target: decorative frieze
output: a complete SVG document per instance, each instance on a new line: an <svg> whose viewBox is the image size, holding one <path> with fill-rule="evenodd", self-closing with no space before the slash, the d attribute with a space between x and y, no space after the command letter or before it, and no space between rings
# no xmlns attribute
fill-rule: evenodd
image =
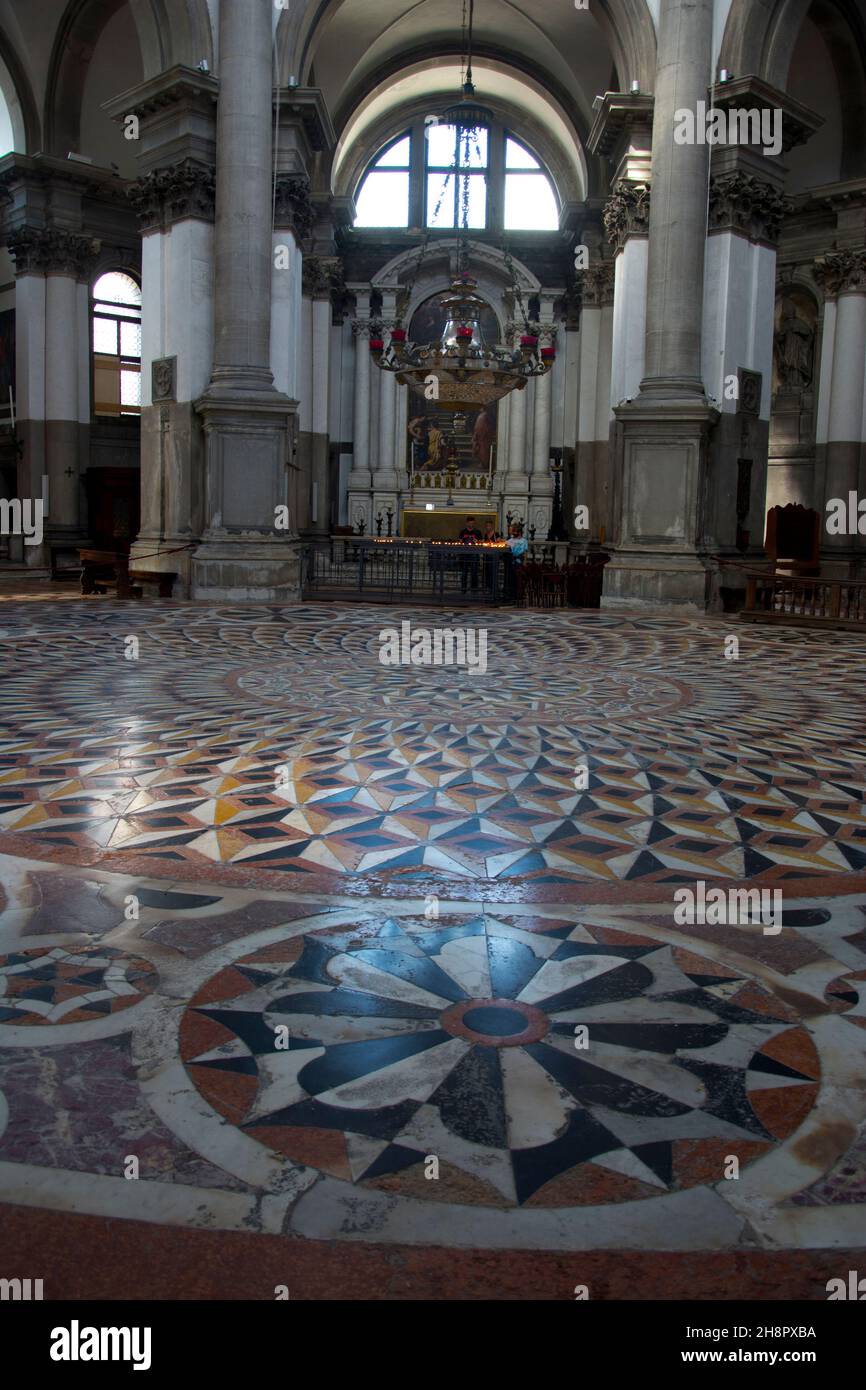
<svg viewBox="0 0 866 1390"><path fill-rule="evenodd" d="M826 255L817 259L815 263L815 279L821 287L826 299L832 299L845 292L866 293L866 248L852 250L848 249Z"/></svg>
<svg viewBox="0 0 866 1390"><path fill-rule="evenodd" d="M621 179L615 186L603 210L603 219L609 243L619 252L631 237L647 237L649 233L650 206L651 196L649 184Z"/></svg>
<svg viewBox="0 0 866 1390"><path fill-rule="evenodd" d="M309 180L299 175L284 174L277 177L275 192L275 227L292 230L300 241L304 241L309 235L315 220L315 212L311 201Z"/></svg>
<svg viewBox="0 0 866 1390"><path fill-rule="evenodd" d="M730 231L747 236L752 241L773 246L777 244L782 221L792 211L793 203L770 184L741 170L711 177L710 189L708 231Z"/></svg>
<svg viewBox="0 0 866 1390"><path fill-rule="evenodd" d="M215 172L213 167L188 159L177 165L153 171L131 185L126 193L136 212L142 232L158 229L164 230L173 223L188 218L213 222L215 213Z"/></svg>
<svg viewBox="0 0 866 1390"><path fill-rule="evenodd" d="M16 274L59 273L74 277L79 280L87 280L101 252L101 243L93 238L54 227L40 228L24 227L8 236L7 249L16 262Z"/></svg>

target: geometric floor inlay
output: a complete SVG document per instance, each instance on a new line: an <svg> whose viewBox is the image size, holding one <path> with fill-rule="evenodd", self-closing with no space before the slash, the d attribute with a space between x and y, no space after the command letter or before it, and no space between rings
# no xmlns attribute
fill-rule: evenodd
<svg viewBox="0 0 866 1390"><path fill-rule="evenodd" d="M740 972L642 935L616 942L600 927L528 932L480 919L444 929L385 920L374 934L332 927L247 955L209 979L190 1004L180 1032L181 1056L198 1091L224 1118L273 1151L356 1183L438 1200L557 1206L631 1200L721 1179L732 1156L744 1167L769 1151L801 1125L816 1097L821 1073L815 1048L791 1007ZM440 1160L437 1179L424 1177L425 1158L433 1153Z"/></svg>
<svg viewBox="0 0 866 1390"><path fill-rule="evenodd" d="M728 621L593 613L445 612L371 606L244 607L105 604L4 605L4 630L16 660L4 683L4 726L0 736L0 832L65 858L114 859L168 873L173 864L236 866L298 884L369 876L407 886L419 878L453 883L655 885L760 875L769 882L845 874L866 869L866 749L862 721L863 640L858 634L740 628L740 661L724 659ZM380 633L406 620L427 626L482 625L488 632L488 669L482 676L457 667L385 667L379 662ZM139 638L138 661L123 659L129 635Z"/></svg>
<svg viewBox="0 0 866 1390"><path fill-rule="evenodd" d="M737 627L726 619L598 612L443 612L380 606L71 602L5 602L0 637L0 1201L68 1216L287 1237L292 1241L391 1247L395 1279L402 1277L400 1248L559 1253L661 1251L740 1254L866 1249L866 743L862 715L866 644L860 634ZM488 671L381 665L379 634L402 623L487 629ZM752 882L783 891L782 913L768 932L758 920L683 923L673 911L677 887ZM740 661L724 659L731 627L740 639Z"/></svg>
<svg viewBox="0 0 866 1390"><path fill-rule="evenodd" d="M20 950L0 957L0 1024L28 1025L69 1024L90 1021L131 1007L152 991L157 981L157 973L149 961L126 955L115 949L94 947L69 950L59 947Z"/></svg>

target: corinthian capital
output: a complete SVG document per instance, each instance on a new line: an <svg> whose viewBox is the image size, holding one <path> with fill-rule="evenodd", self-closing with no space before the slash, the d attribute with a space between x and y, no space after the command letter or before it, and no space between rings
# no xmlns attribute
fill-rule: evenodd
<svg viewBox="0 0 866 1390"><path fill-rule="evenodd" d="M61 273L82 280L87 279L101 250L101 244L98 240L53 227L40 229L24 227L7 238L7 248L16 262L16 274L41 273Z"/></svg>
<svg viewBox="0 0 866 1390"><path fill-rule="evenodd" d="M181 164L153 171L135 182L128 189L127 196L137 214L142 231L166 228L173 223L186 218L213 221L215 206L215 172L212 166L185 159Z"/></svg>
<svg viewBox="0 0 866 1390"><path fill-rule="evenodd" d="M615 186L604 208L603 219L609 243L618 251L623 248L627 240L634 236L649 236L650 197L650 184L621 179Z"/></svg>
<svg viewBox="0 0 866 1390"><path fill-rule="evenodd" d="M287 228L294 231L300 241L308 237L315 219L315 214L311 200L309 181L300 175L284 174L277 177L275 193L275 225L280 228Z"/></svg>
<svg viewBox="0 0 866 1390"><path fill-rule="evenodd" d="M775 245L778 241L780 226L785 216L791 211L793 204L770 184L740 170L711 178L709 208L709 230L730 230L744 234L752 241Z"/></svg>
<svg viewBox="0 0 866 1390"><path fill-rule="evenodd" d="M613 262L596 262L577 274L576 280L580 288L582 301L585 307L602 307L613 303L614 291L615 268Z"/></svg>
<svg viewBox="0 0 866 1390"><path fill-rule="evenodd" d="M831 299L845 292L855 292L866 293L866 248L846 250L829 254L815 261L815 277L822 289L826 298Z"/></svg>

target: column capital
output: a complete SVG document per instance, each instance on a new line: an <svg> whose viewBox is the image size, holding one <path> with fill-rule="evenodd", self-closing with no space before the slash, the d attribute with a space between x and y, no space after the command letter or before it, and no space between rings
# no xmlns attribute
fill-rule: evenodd
<svg viewBox="0 0 866 1390"><path fill-rule="evenodd" d="M651 199L650 183L622 179L616 184L604 207L603 218L608 240L617 253L624 249L626 242L633 237L648 237Z"/></svg>
<svg viewBox="0 0 866 1390"><path fill-rule="evenodd" d="M331 299L335 293L345 294L346 290L342 260L338 258L326 258L307 255L303 256L302 275L303 295L316 299Z"/></svg>
<svg viewBox="0 0 866 1390"><path fill-rule="evenodd" d="M580 288L583 308L602 308L613 303L614 295L615 265L612 261L599 261L577 274L577 282Z"/></svg>
<svg viewBox="0 0 866 1390"><path fill-rule="evenodd" d="M293 231L300 242L308 238L315 220L315 212L311 201L309 180L306 176L294 174L279 174L276 180L274 213L275 227Z"/></svg>
<svg viewBox="0 0 866 1390"><path fill-rule="evenodd" d="M54 227L40 229L24 227L9 235L7 249L16 262L16 275L60 273L82 281L87 280L97 261L102 248L101 241Z"/></svg>
<svg viewBox="0 0 866 1390"><path fill-rule="evenodd" d="M709 213L708 232L730 231L747 237L751 241L773 247L777 246L782 221L793 209L793 203L770 183L741 170L712 176L710 182Z"/></svg>
<svg viewBox="0 0 866 1390"><path fill-rule="evenodd" d="M829 300L835 299L841 294L851 293L866 294L866 248L853 250L845 250L826 255L816 260L814 274L816 280L823 290L825 298Z"/></svg>
<svg viewBox="0 0 866 1390"><path fill-rule="evenodd" d="M215 171L213 166L191 159L186 159L179 164L149 172L128 187L127 196L138 218L141 231L166 230L174 223L189 218L213 222L215 215Z"/></svg>

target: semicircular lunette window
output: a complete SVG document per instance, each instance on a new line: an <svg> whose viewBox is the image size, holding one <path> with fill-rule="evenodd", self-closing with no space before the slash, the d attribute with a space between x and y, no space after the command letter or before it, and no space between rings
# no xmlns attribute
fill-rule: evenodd
<svg viewBox="0 0 866 1390"><path fill-rule="evenodd" d="M407 134L390 145L374 162L361 183L356 200L357 214L355 227L409 227L411 137Z"/></svg>
<svg viewBox="0 0 866 1390"><path fill-rule="evenodd" d="M535 156L524 146L512 137L506 139L504 218L505 230L559 230L559 207L550 179Z"/></svg>

